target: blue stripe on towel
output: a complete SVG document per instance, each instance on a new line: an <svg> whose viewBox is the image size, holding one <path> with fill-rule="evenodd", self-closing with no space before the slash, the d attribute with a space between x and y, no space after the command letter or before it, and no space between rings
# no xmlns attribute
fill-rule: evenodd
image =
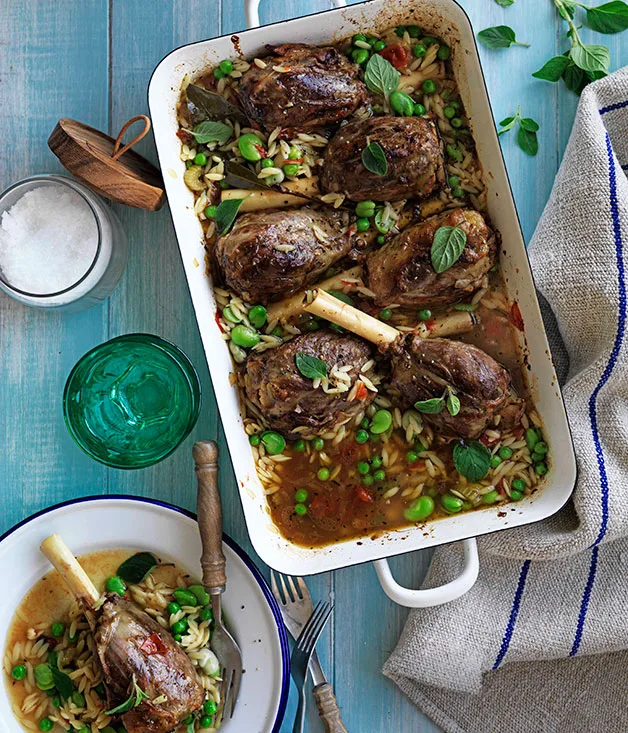
<svg viewBox="0 0 628 733"><path fill-rule="evenodd" d="M617 332L609 360L599 381L592 393L589 402L589 414L593 439L596 452L601 488L601 508L602 514L599 532L591 547L597 546L603 539L606 534L608 525L608 509L609 487L604 455L599 436L597 417L597 397L602 388L607 382L616 365L619 352L622 346L626 322L626 290L624 276L624 267L622 243L617 195L616 176L616 171L610 137L606 133L606 144L609 169L610 203L618 278L619 307Z"/></svg>
<svg viewBox="0 0 628 733"><path fill-rule="evenodd" d="M492 668L494 670L498 669L506 654L510 645L515 626L530 565L531 560L525 560L522 566L508 622L496 660Z"/></svg>
<svg viewBox="0 0 628 733"><path fill-rule="evenodd" d="M585 621L597 569L598 548L594 547L592 551L591 563L587 580L581 603L577 626L573 644L569 656L575 656L580 648Z"/></svg>
<svg viewBox="0 0 628 733"><path fill-rule="evenodd" d="M628 100L609 105L600 109L599 112L602 115L615 110L624 108L628 106Z"/></svg>

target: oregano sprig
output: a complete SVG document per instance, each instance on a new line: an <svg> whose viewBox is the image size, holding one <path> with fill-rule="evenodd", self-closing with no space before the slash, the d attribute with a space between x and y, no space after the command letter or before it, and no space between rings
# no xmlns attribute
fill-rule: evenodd
<svg viewBox="0 0 628 733"><path fill-rule="evenodd" d="M497 49L508 48L513 45L528 47L530 44L517 41L515 32L511 27L504 25L484 29L477 34L478 39L486 46L491 49Z"/></svg>
<svg viewBox="0 0 628 733"><path fill-rule="evenodd" d="M520 148L527 154L534 157L538 151L538 142L537 133L539 129L538 123L531 118L526 118L521 116L520 107L518 106L516 114L502 120L499 124L502 129L498 133L500 136L505 133L514 128L517 123L519 124L517 138L517 142Z"/></svg>

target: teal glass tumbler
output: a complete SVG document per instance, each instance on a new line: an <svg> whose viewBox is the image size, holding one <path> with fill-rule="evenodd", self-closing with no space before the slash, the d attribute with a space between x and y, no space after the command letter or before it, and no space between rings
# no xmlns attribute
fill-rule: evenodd
<svg viewBox="0 0 628 733"><path fill-rule="evenodd" d="M197 373L186 355L175 345L157 336L146 334L128 334L103 343L85 354L73 368L66 382L63 398L63 407L66 426L77 445L90 457L108 466L123 469L141 468L153 465L170 455L190 433L198 418L200 407L200 386Z"/></svg>

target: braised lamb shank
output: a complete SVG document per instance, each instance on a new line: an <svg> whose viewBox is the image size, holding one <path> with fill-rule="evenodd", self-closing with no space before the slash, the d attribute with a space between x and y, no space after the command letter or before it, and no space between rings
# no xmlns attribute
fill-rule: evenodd
<svg viewBox="0 0 628 733"><path fill-rule="evenodd" d="M297 128L301 131L310 130L340 121L368 102L369 97L366 87L358 78L359 67L352 63L334 47L314 47L302 44L284 44L273 49L272 55L263 58L263 69L253 63L243 76L237 92L240 103L247 116L269 132L278 126L284 128Z"/></svg>
<svg viewBox="0 0 628 733"><path fill-rule="evenodd" d="M323 360L330 371L333 366L350 366L351 387L355 384L361 368L370 358L370 349L367 344L351 336L338 334L328 331L318 331L300 335L278 347L260 354L251 354L246 365L245 385L247 396L260 412L268 426L295 437L300 435L294 428L306 427L315 432L331 429L340 423L354 416L371 402L376 395L369 390L359 398L348 400L351 389L337 394L328 394L320 387L314 388L312 379L303 376L297 367L295 359L298 354L306 354Z"/></svg>
<svg viewBox="0 0 628 733"><path fill-rule="evenodd" d="M306 206L301 208L245 214L239 218L230 233L218 240L215 251L217 260L228 286L250 302L266 303L292 294L315 282L331 265L349 252L352 245L350 234L342 213L331 210L317 210Z"/></svg>
<svg viewBox="0 0 628 733"><path fill-rule="evenodd" d="M450 305L464 299L480 287L496 258L496 237L479 212L469 209L455 209L412 225L381 247L368 255L365 262L365 277L369 288L375 293L378 306L393 303L421 308ZM437 273L432 266L430 252L436 231L443 226L458 227L466 233L466 244L458 261L445 272Z"/></svg>
<svg viewBox="0 0 628 733"><path fill-rule="evenodd" d="M423 199L437 192L445 185L446 175L442 154L441 143L435 122L422 117L402 117L376 116L363 121L350 123L341 128L326 147L320 185L324 192L344 193L351 200L395 201L408 198ZM387 171L383 176L366 169L362 161L362 153L369 143L378 143L384 151L387 163Z"/></svg>

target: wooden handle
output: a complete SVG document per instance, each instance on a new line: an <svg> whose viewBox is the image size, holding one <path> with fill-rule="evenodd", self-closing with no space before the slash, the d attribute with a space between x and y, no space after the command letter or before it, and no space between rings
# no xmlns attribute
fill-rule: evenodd
<svg viewBox="0 0 628 733"><path fill-rule="evenodd" d="M197 441L193 447L193 455L198 483L197 498L197 507L198 521L203 551L201 560L203 583L210 593L218 593L224 591L226 586L225 559L222 548L222 511L217 479L218 467L218 447L214 441Z"/></svg>
<svg viewBox="0 0 628 733"><path fill-rule="evenodd" d="M313 692L320 718L324 725L326 733L348 733L348 732L341 718L339 707L331 684L327 682L314 687Z"/></svg>
<svg viewBox="0 0 628 733"><path fill-rule="evenodd" d="M93 609L100 599L100 595L96 588L63 540L58 534L53 534L42 542L40 548L43 553L59 573L80 604L87 609Z"/></svg>
<svg viewBox="0 0 628 733"><path fill-rule="evenodd" d="M305 310L332 322L378 345L385 346L392 344L399 337L400 332L396 329L344 302L322 290L318 289L312 302L304 304Z"/></svg>

